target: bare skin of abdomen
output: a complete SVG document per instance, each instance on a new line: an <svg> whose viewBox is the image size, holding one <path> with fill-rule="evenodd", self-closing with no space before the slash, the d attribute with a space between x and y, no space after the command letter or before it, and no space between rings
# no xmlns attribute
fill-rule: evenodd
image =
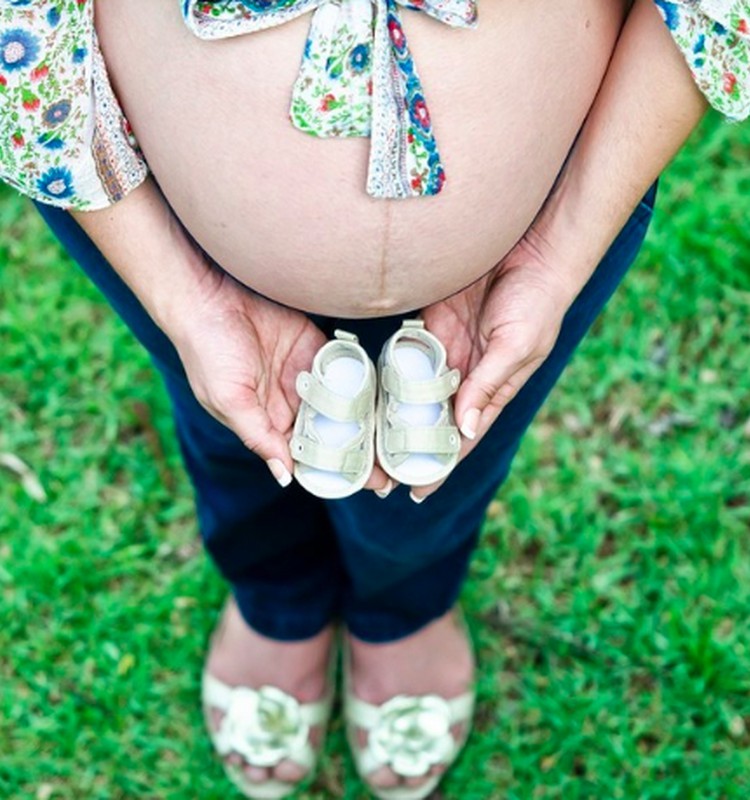
<svg viewBox="0 0 750 800"><path fill-rule="evenodd" d="M423 84L448 179L442 193L435 197L388 200L370 198L365 190L370 139L318 139L296 130L289 120L289 102L310 22L309 14L270 30L218 41L202 42L186 30L176 0L108 0L96 4L97 27L112 81L160 187L185 227L216 262L251 289L294 308L337 317L381 316L420 308L462 289L492 269L524 234L544 201L598 91L625 16L627 0L479 0L479 26L474 30L454 30L418 12L403 10L404 26Z"/></svg>

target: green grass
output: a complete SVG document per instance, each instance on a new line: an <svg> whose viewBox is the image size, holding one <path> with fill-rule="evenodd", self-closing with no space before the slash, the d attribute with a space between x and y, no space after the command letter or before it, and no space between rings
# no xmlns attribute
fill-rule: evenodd
<svg viewBox="0 0 750 800"><path fill-rule="evenodd" d="M727 126L710 116L664 179L654 227L638 264L584 346L526 439L510 479L494 501L464 599L478 647L480 702L475 735L439 795L445 800L562 798L715 800L750 796L750 324L750 127ZM191 492L173 436L167 399L144 354L77 268L60 252L26 203L5 190L0 197L0 453L14 454L33 469L44 491L0 468L0 797L10 800L218 800L233 796L204 736L196 691L205 647L225 590L197 544ZM320 776L304 800L367 797L354 775L337 717Z"/></svg>

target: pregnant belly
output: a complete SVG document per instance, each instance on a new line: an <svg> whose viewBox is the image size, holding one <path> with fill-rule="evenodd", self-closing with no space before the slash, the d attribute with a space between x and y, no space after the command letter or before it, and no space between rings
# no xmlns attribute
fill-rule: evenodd
<svg viewBox="0 0 750 800"><path fill-rule="evenodd" d="M297 309L341 317L377 316L416 309L460 290L490 270L525 232L546 197L599 88L623 20L627 0L576 0L560 4L542 0L479 0L479 28L468 31L452 29L417 12L403 11L404 27L423 82L448 180L440 196L399 200L374 199L365 194L369 139L318 139L295 130L288 119L289 101L310 21L309 15L272 29L223 41L202 42L185 29L176 0L107 0L96 5L97 29L113 83L162 191L189 232L221 267L254 290Z"/></svg>

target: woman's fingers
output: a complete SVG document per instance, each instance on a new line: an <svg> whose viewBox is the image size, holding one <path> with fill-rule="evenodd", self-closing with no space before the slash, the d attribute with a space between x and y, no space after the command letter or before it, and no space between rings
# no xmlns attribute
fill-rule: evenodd
<svg viewBox="0 0 750 800"><path fill-rule="evenodd" d="M490 402L486 404L476 419L473 437L467 437L465 433L460 455L460 461L473 450L479 443L484 435L495 422L503 410L519 392L543 361L543 357L538 357L519 367L498 390ZM441 488L447 478L439 482L428 486L411 488L410 496L414 502L421 503Z"/></svg>
<svg viewBox="0 0 750 800"><path fill-rule="evenodd" d="M393 490L397 485L383 470L380 466L376 463L370 476L364 488L375 492L380 499L385 499Z"/></svg>
<svg viewBox="0 0 750 800"><path fill-rule="evenodd" d="M232 429L246 447L265 461L273 476L284 489L292 482L293 464L286 436L275 428L265 408L259 405L233 412L223 422Z"/></svg>
<svg viewBox="0 0 750 800"><path fill-rule="evenodd" d="M283 488L292 482L293 463L288 444L288 434L283 434L274 427L270 416L261 405L233 413L225 422L238 436L246 447L254 452L265 461L273 476ZM364 488L374 491L383 499L395 488L395 484L377 463L376 463Z"/></svg>
<svg viewBox="0 0 750 800"><path fill-rule="evenodd" d="M479 434L482 418L486 409L495 407L498 413L515 395L522 384L521 379L526 365L537 360L535 349L524 343L497 339L490 342L487 349L477 365L469 374L460 388L455 400L455 414L458 425L463 435L472 442Z"/></svg>
<svg viewBox="0 0 750 800"><path fill-rule="evenodd" d="M494 423L506 407L516 396L544 361L546 355L537 355L524 362L518 364L515 370L499 387L491 401L485 405L481 412L476 434L473 438L469 437L472 445L476 445L483 435Z"/></svg>

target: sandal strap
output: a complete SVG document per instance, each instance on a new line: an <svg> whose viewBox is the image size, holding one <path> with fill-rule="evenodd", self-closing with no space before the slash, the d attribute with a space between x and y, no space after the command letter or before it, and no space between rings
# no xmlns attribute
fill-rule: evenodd
<svg viewBox="0 0 750 800"><path fill-rule="evenodd" d="M375 727L380 722L383 707L388 703L377 705L368 703L351 694L346 700L346 712L347 722L368 731ZM450 713L450 724L452 725L469 720L472 717L476 698L472 692L467 692L452 699L439 698L448 706ZM410 700L419 700L419 698L404 698Z"/></svg>
<svg viewBox="0 0 750 800"><path fill-rule="evenodd" d="M340 473L344 475L360 475L367 465L366 453L359 449L360 444L356 443L348 445L344 448L334 448L298 435L292 438L290 444L292 456L295 461L315 469Z"/></svg>
<svg viewBox="0 0 750 800"><path fill-rule="evenodd" d="M320 379L312 373L304 371L298 374L296 381L296 389L299 397L317 412L338 422L356 422L362 420L369 412L372 402L372 392L364 389L359 394L352 398L343 396L326 387Z"/></svg>
<svg viewBox="0 0 750 800"><path fill-rule="evenodd" d="M381 371L383 388L396 400L403 403L414 404L441 403L447 400L457 391L460 384L460 370L452 369L433 379L417 381L404 378L398 371L391 366L384 366Z"/></svg>
<svg viewBox="0 0 750 800"><path fill-rule="evenodd" d="M441 426L437 427L401 427L388 429L385 434L385 447L390 454L401 454L424 453L440 455L454 455L460 451L461 439L458 429L454 426Z"/></svg>
<svg viewBox="0 0 750 800"><path fill-rule="evenodd" d="M203 703L224 713L228 711L237 688L250 692L246 687L232 687L225 684L207 672L202 677L202 699ZM298 703L300 716L303 722L312 727L324 724L328 718L332 701L331 694L329 691L326 696L316 702Z"/></svg>

